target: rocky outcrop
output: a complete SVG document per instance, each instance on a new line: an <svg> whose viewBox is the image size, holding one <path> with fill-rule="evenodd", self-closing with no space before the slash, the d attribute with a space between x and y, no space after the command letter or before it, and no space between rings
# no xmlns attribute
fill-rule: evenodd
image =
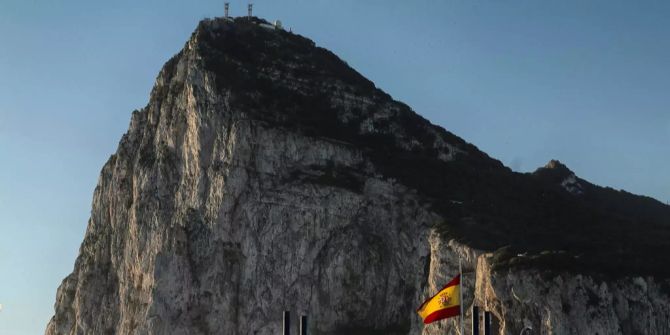
<svg viewBox="0 0 670 335"><path fill-rule="evenodd" d="M118 150L105 165L95 192L91 219L73 274L66 278L58 292L56 312L46 334L144 334L278 334L282 310L286 309L319 316L311 326L313 333L381 332L408 332L415 319L412 313L426 283L425 269L430 257L427 228L438 219L414 193L396 182L379 177L358 149L336 141L305 136L245 117L244 111L232 110L223 96L213 88L211 75L202 71L194 45L196 38L161 72L149 107L134 113L128 133L122 139Z"/></svg>
<svg viewBox="0 0 670 335"><path fill-rule="evenodd" d="M90 221L73 271L58 288L54 315L45 334L279 334L282 310L310 314L309 334L438 334L456 325L454 320L424 327L414 310L458 271L459 258L465 270L465 299L468 309L473 301L491 308L497 317L501 335L515 333L526 321L552 334L584 333L581 324L604 334L663 333L650 331L668 320L668 298L661 283L649 278L632 278L601 282L587 276L563 274L547 279L542 271L510 268L504 272L491 271L489 245L476 244L463 233L484 223L464 209L471 203L464 188L474 176L503 175L511 172L466 142L420 118L406 106L391 99L333 55L301 37L256 26L255 20L204 20L180 53L168 62L158 76L148 106L132 114L129 129L102 170L94 195ZM413 162L429 175L410 174L404 167ZM452 174L431 189L431 175ZM447 210L435 200L448 193ZM450 225L455 213L462 213L457 224Z"/></svg>
<svg viewBox="0 0 670 335"><path fill-rule="evenodd" d="M670 334L670 302L668 298L668 281L647 277L627 277L610 280L586 275L563 273L552 273L533 270L518 270L492 271L491 255L486 254L478 258L476 289L476 303L493 312L494 327L501 334L519 334L523 329L531 328L530 334Z"/></svg>

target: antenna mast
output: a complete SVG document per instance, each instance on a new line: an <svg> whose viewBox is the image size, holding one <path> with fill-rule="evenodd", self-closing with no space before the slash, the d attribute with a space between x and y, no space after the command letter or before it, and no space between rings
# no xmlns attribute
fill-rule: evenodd
<svg viewBox="0 0 670 335"><path fill-rule="evenodd" d="M249 3L248 6L248 18L251 19L252 15L252 8L253 4L251 3Z"/></svg>
<svg viewBox="0 0 670 335"><path fill-rule="evenodd" d="M225 2L224 7L224 16L226 19L229 18L229 2Z"/></svg>

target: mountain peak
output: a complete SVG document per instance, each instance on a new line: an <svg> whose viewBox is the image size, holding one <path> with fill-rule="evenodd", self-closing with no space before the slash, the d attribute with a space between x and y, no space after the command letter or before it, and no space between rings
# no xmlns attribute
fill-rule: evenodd
<svg viewBox="0 0 670 335"><path fill-rule="evenodd" d="M549 169L561 171L567 171L571 173L573 172L565 165L558 160L552 159L544 166L545 169Z"/></svg>
<svg viewBox="0 0 670 335"><path fill-rule="evenodd" d="M306 38L278 28L258 18L216 19L202 21L184 48L161 69L147 106L134 114L116 152L104 166L94 194L90 220L73 273L62 282L57 295L56 312L47 329L47 335L82 333L107 334L217 334L273 334L279 332L283 310L312 311L317 321L310 324L310 334L427 334L415 312L418 303L433 293L433 284L456 272L453 259L465 259L464 267L477 271L479 278L487 278L489 253L504 247L533 257L495 258L496 268L505 267L515 276L520 266L559 271L670 275L665 260L670 232L664 225L670 208L627 194L596 191L556 160L531 175L515 173L459 137L432 123L379 89L340 58ZM550 313L562 321L581 314L572 295L569 307L557 298ZM522 319L516 305L493 315L513 315L509 320ZM559 292L542 279L540 292ZM491 302L494 307L514 302L513 297ZM538 325L547 313L544 308L533 315ZM617 324L600 333L612 333L622 328ZM536 176L557 177L554 184ZM511 292L508 285L493 293ZM517 325L500 333L518 332Z"/></svg>
<svg viewBox="0 0 670 335"><path fill-rule="evenodd" d="M559 185L565 190L575 195L580 195L584 193L583 186L579 179L572 170L558 160L552 159L543 167L537 169L533 174L536 178L549 183Z"/></svg>
<svg viewBox="0 0 670 335"><path fill-rule="evenodd" d="M558 180L562 180L570 176L574 176L576 174L564 164L558 160L552 158L548 163L534 171L533 175L551 179L552 180L556 179Z"/></svg>

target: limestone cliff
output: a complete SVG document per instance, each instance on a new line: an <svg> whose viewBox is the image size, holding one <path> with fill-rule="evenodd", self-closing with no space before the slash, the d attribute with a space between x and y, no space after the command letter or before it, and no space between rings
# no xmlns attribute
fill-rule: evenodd
<svg viewBox="0 0 670 335"><path fill-rule="evenodd" d="M616 264L594 262L598 255L573 234L591 234L589 229L555 235L560 226L591 220L596 225L612 218L603 208L602 191L590 183L577 195L541 172L531 175L516 174L463 140L424 119L374 86L333 54L298 35L261 26L259 19L203 20L184 47L160 72L147 107L133 113L128 131L103 169L94 193L91 216L74 270L61 284L47 334L279 334L282 310L310 314L309 334L438 334L455 325L454 320L424 327L414 311L422 301L458 272L458 258L464 263L467 308L474 302L493 310L499 334L516 334L526 323L545 334L667 334L670 307L664 270L653 271L655 263L626 269L619 277L607 275ZM651 200L640 200L648 209L616 214L623 224L638 212L650 213L637 227L653 227L658 236L639 250L636 239L615 252L631 258L668 249L668 208ZM542 249L562 255L560 266L545 262ZM511 196L508 186L521 194Z"/></svg>
<svg viewBox="0 0 670 335"><path fill-rule="evenodd" d="M500 329L500 334L517 334L526 327L534 329L529 334L642 334L657 335L670 333L670 302L668 298L668 282L650 277L626 277L610 280L579 274L549 274L532 270L508 271L500 272L492 271L489 254L479 258L477 269L476 301L478 306L483 306L494 314L494 329Z"/></svg>

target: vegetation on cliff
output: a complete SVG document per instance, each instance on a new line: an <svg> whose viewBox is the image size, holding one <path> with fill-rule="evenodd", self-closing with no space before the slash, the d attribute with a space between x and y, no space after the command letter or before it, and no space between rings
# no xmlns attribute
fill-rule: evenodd
<svg viewBox="0 0 670 335"><path fill-rule="evenodd" d="M316 46L310 39L282 30L272 30L259 27L260 20L237 19L233 22L218 20L203 22L195 32L205 67L215 75L218 89L230 93L232 106L247 112L251 118L312 136L328 138L350 144L360 149L374 164L375 171L419 192L445 220L436 224L437 229L476 248L492 251L505 247L500 266L531 266L563 271L590 272L611 275L645 274L667 277L670 272L665 266L670 237L670 207L652 199L596 186L580 179L583 190L578 194L569 191L561 184L573 173L562 165L543 168L531 174L516 173L458 137L424 119L404 104L397 102L330 52ZM351 173L331 173L316 182L358 188ZM437 143L443 141L455 149L453 159L441 159ZM365 103L346 107L334 98L348 95L363 98ZM382 111L394 111L390 117L379 117ZM516 256L522 253L537 255L532 257Z"/></svg>

